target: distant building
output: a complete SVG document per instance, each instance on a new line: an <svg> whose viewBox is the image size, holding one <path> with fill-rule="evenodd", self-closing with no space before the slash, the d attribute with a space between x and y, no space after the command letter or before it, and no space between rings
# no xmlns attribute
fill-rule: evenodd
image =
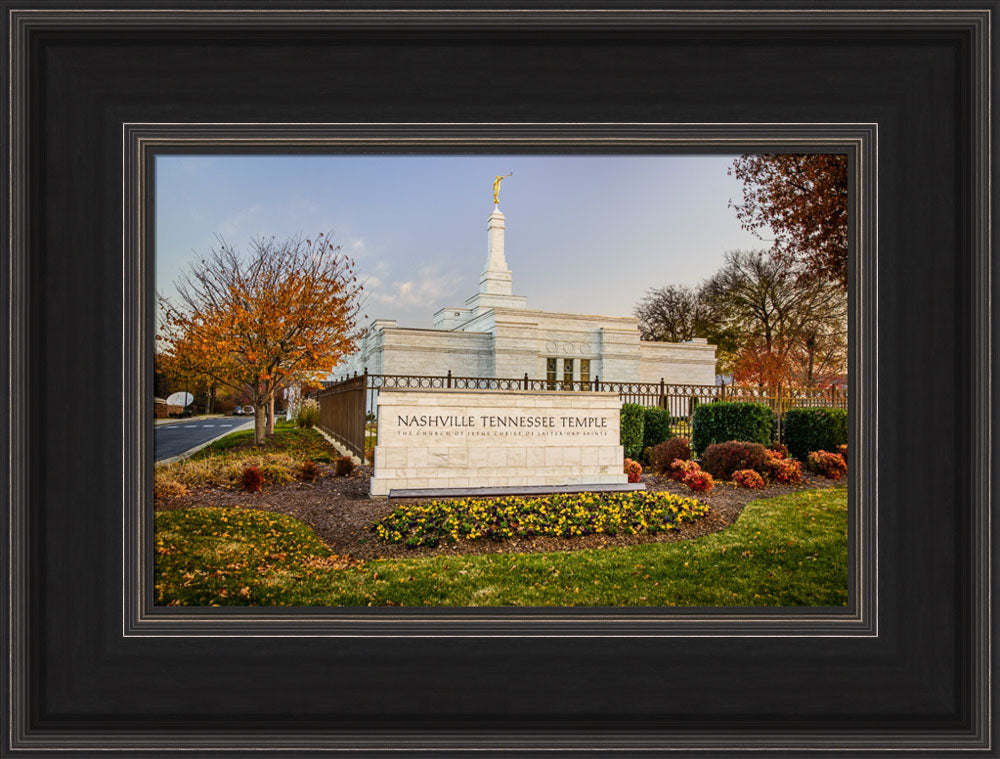
<svg viewBox="0 0 1000 759"><path fill-rule="evenodd" d="M330 377L334 380L367 370L371 374L434 375L511 378L524 377L557 381L575 381L654 382L715 385L715 348L700 337L685 343L641 342L636 318L550 312L528 308L525 297L513 294L512 273L507 266L504 247L505 218L497 205L488 218L488 253L478 290L460 306L445 307L434 313L432 329L399 327L394 319L376 319L370 324L357 352L340 363ZM595 287L599 287L599 271L595 277Z"/></svg>
<svg viewBox="0 0 1000 759"><path fill-rule="evenodd" d="M841 374L835 375L825 375L818 377L814 383L816 387L831 388L842 391L847 391L848 387L848 380L847 375Z"/></svg>

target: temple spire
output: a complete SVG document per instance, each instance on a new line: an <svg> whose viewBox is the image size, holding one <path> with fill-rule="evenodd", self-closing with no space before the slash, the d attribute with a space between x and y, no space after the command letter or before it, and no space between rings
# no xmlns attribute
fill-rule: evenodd
<svg viewBox="0 0 1000 759"><path fill-rule="evenodd" d="M512 295L512 272L508 269L505 257L504 241L505 229L505 217L496 205L488 218L488 252L486 265L480 279L479 293L506 295Z"/></svg>

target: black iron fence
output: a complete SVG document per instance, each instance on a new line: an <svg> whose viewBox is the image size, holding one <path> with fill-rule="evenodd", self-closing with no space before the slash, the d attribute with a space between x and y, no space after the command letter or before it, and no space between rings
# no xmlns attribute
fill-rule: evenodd
<svg viewBox="0 0 1000 759"><path fill-rule="evenodd" d="M327 387L317 393L320 410L320 427L359 457L364 458L366 427L366 396L367 374L350 378Z"/></svg>
<svg viewBox="0 0 1000 759"><path fill-rule="evenodd" d="M658 383L604 381L597 377L588 381L567 381L551 379L531 379L527 374L519 378L491 378L454 376L450 372L444 376L360 374L332 384L318 393L321 412L321 426L359 456L378 439L374 417L379 393L383 388L402 389L466 389L547 392L552 391L600 391L617 393L623 402L667 409L670 413L674 434L690 434L694 410L699 404L719 401L752 402L768 405L776 416L775 439L782 440L781 417L790 408L811 407L847 408L847 391L835 388L753 388L722 385L672 384L661 379Z"/></svg>

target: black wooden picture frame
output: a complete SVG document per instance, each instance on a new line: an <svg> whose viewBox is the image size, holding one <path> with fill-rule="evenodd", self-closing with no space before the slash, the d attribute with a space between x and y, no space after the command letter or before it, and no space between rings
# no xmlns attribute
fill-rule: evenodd
<svg viewBox="0 0 1000 759"><path fill-rule="evenodd" d="M155 162L156 156L259 152L335 152L340 154L437 153L488 149L498 153L646 154L731 152L836 152L848 156L855 256L851 271L857 294L850 320L868 325L856 331L868 338L853 340L852 373L876 375L876 339L877 297L864 286L865 272L876 267L875 219L877 132L876 124L575 124L553 123L436 124L284 124L277 126L214 124L124 124L124 306L142 357L126 374L125 449L138 452L124 478L129 493L124 500L124 629L126 635L214 635L251 632L271 635L389 636L437 634L447 636L665 636L707 633L734 635L874 635L877 630L875 460L866 441L874 438L878 414L874 396L861 390L851 395L858 410L851 436L859 453L851 469L871 475L854 477L849 514L848 599L846 608L756 609L691 609L578 607L558 610L539 608L446 608L382 611L366 609L303 609L292 619L286 610L254 608L251 612L167 608L153 604L152 455L152 394L146 379L152 375L153 265L155 254Z"/></svg>
<svg viewBox="0 0 1000 759"><path fill-rule="evenodd" d="M112 751L131 755L480 753L863 754L994 754L993 483L993 181L995 1L935 7L924 3L706 3L455 5L125 2L96 5L5 1L7 202L1 212L9 236L1 291L10 313L1 357L10 402L3 436L5 540L4 753L45 756ZM162 152L732 152L837 149L851 160L851 594L847 609L564 609L558 610L162 609L149 604L151 234L151 159Z"/></svg>

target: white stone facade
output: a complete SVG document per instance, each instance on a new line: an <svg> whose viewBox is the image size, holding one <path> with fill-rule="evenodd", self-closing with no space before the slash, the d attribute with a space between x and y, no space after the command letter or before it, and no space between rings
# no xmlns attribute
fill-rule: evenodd
<svg viewBox="0 0 1000 759"><path fill-rule="evenodd" d="M641 342L636 318L549 312L527 308L526 297L513 295L512 276L506 262L504 244L505 217L496 207L489 217L487 262L480 279L479 291L461 306L441 308L434 315L432 329L400 328L395 321L382 319L372 322L355 353L335 368L331 380L366 371L373 374L445 375L481 377L548 379L577 381L599 379L611 382L665 382L669 384L715 384L715 348L702 338L684 343Z"/></svg>
<svg viewBox="0 0 1000 759"><path fill-rule="evenodd" d="M418 488L452 489L472 487L622 485L628 481L622 467L623 449L619 442L621 402L617 393L581 392L521 392L469 390L384 390L380 394L378 409L378 435L370 493L374 496L388 495L390 490Z"/></svg>

